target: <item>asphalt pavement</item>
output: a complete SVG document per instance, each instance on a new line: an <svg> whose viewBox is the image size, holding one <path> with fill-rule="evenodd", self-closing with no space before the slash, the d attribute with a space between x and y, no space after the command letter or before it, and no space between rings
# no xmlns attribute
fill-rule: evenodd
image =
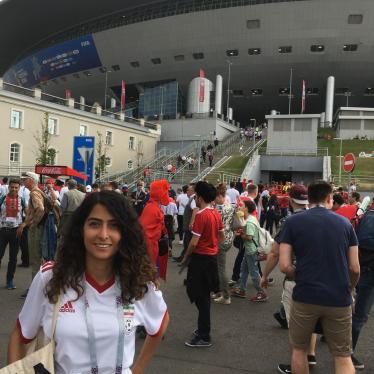
<svg viewBox="0 0 374 374"><path fill-rule="evenodd" d="M167 281L161 285L170 315L170 323L166 336L146 372L148 374L192 374L196 373L207 374L266 374L277 373L277 363L289 363L290 353L287 331L280 328L272 315L279 305L282 286L282 276L277 269L274 273L275 284L268 289L269 301L262 303L253 303L246 299L232 299L232 305L211 305L213 346L209 348L189 348L184 346L184 341L189 338L196 327L197 310L188 300L183 283L184 274L179 275L177 264L170 260ZM31 277L30 269L18 268L15 276L16 290L9 291L4 288L7 258L4 258L0 270L0 349L0 367L5 366L7 341L23 302L20 297L27 287ZM374 321L372 317L364 328L358 344L356 356L366 364L365 373L374 373L374 355L372 354L374 345ZM333 373L332 361L326 343L318 342L316 351L317 365L311 372L315 374L324 374ZM228 253L228 275L230 276L237 250L233 247ZM248 295L254 295L254 289L249 281ZM178 254L181 248L177 244L174 253ZM138 339L137 346L141 346L142 341Z"/></svg>

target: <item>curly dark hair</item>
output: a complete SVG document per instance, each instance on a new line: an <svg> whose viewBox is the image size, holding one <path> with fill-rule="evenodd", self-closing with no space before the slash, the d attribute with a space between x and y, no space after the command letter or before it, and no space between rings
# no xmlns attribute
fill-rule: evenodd
<svg viewBox="0 0 374 374"><path fill-rule="evenodd" d="M46 287L46 295L51 303L56 303L60 293L72 288L77 294L77 299L82 296L84 290L81 282L85 271L85 248L83 234L83 227L86 220L95 205L100 204L104 206L117 222L121 233L121 239L119 243L119 249L115 256L113 263L114 275L118 277L121 289L122 302L128 303L142 298L148 289L147 283L152 282L157 285L157 273L149 255L143 232L136 213L123 195L113 191L94 192L86 197L82 204L73 214L70 222L57 253L55 264L53 268L53 275Z"/></svg>

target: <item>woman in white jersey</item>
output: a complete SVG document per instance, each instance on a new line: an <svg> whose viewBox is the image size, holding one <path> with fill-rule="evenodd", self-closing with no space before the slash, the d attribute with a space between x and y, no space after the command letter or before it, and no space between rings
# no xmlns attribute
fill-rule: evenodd
<svg viewBox="0 0 374 374"><path fill-rule="evenodd" d="M104 191L90 194L73 215L69 232L58 252L56 262L45 263L33 281L26 300L10 338L8 350L8 361L13 362L25 356L25 344L34 339L41 326L47 339L51 337L51 323L54 306L60 294L59 310L55 335L56 347L54 356L56 373L82 374L91 373L107 374L120 373L141 374L152 357L167 327L169 318L166 305L161 294L157 287L157 274L149 256L141 227L135 212L124 197L112 191ZM138 358L133 366L135 350L135 336L136 326L144 326L148 334Z"/></svg>

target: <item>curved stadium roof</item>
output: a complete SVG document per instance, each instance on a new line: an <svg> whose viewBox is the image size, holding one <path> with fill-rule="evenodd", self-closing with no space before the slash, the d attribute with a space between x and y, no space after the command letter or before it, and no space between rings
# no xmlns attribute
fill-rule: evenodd
<svg viewBox="0 0 374 374"><path fill-rule="evenodd" d="M330 75L336 76L337 97L336 105L346 105L345 90L353 93L349 100L351 106L374 106L373 95L366 89L374 86L374 72L371 68L374 61L374 2L370 0L176 0L151 1L143 0L131 1L125 0L89 1L90 7L84 2L69 0L51 3L45 0L8 0L0 4L0 29L0 48L7 53L0 53L0 75L11 65L41 49L88 34L92 34L102 65L110 68L117 65L119 69L108 76L109 86L117 84L123 79L130 83L176 79L185 91L190 80L196 76L200 67L204 69L208 78L214 81L216 74L221 74L227 82L227 59L233 63L232 69L231 100L235 111L242 119L262 115L272 109L288 112L287 92L282 92L288 85L290 67L294 69L294 91L295 95L293 112L298 112L301 80L306 79L308 89L307 112L317 113L324 110L326 78ZM65 88L71 88L75 96L82 95L92 100L102 97L103 85L103 75L97 67L88 78L83 73L78 80L70 74L44 87L52 94L63 95ZM196 54L202 54L203 59L196 59ZM255 90L260 90L264 94L257 95ZM139 66L133 67L132 62L137 62ZM153 60L161 62L156 65Z"/></svg>

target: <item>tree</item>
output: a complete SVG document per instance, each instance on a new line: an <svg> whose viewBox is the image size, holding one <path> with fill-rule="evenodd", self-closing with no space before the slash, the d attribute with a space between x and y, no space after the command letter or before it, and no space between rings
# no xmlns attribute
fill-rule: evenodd
<svg viewBox="0 0 374 374"><path fill-rule="evenodd" d="M96 150L96 155L97 155L95 168L95 172L96 178L100 179L102 175L106 173L106 169L107 165L106 163L107 155L106 157L107 147L105 143L104 138L102 133L98 131L97 133Z"/></svg>
<svg viewBox="0 0 374 374"><path fill-rule="evenodd" d="M49 120L49 112L44 112L43 119L41 123L41 129L37 131L34 135L34 139L36 140L37 144L37 148L35 153L36 155L36 164L45 165L50 164L52 160L54 160L56 153L55 149L52 155L50 147L51 137L48 124Z"/></svg>

